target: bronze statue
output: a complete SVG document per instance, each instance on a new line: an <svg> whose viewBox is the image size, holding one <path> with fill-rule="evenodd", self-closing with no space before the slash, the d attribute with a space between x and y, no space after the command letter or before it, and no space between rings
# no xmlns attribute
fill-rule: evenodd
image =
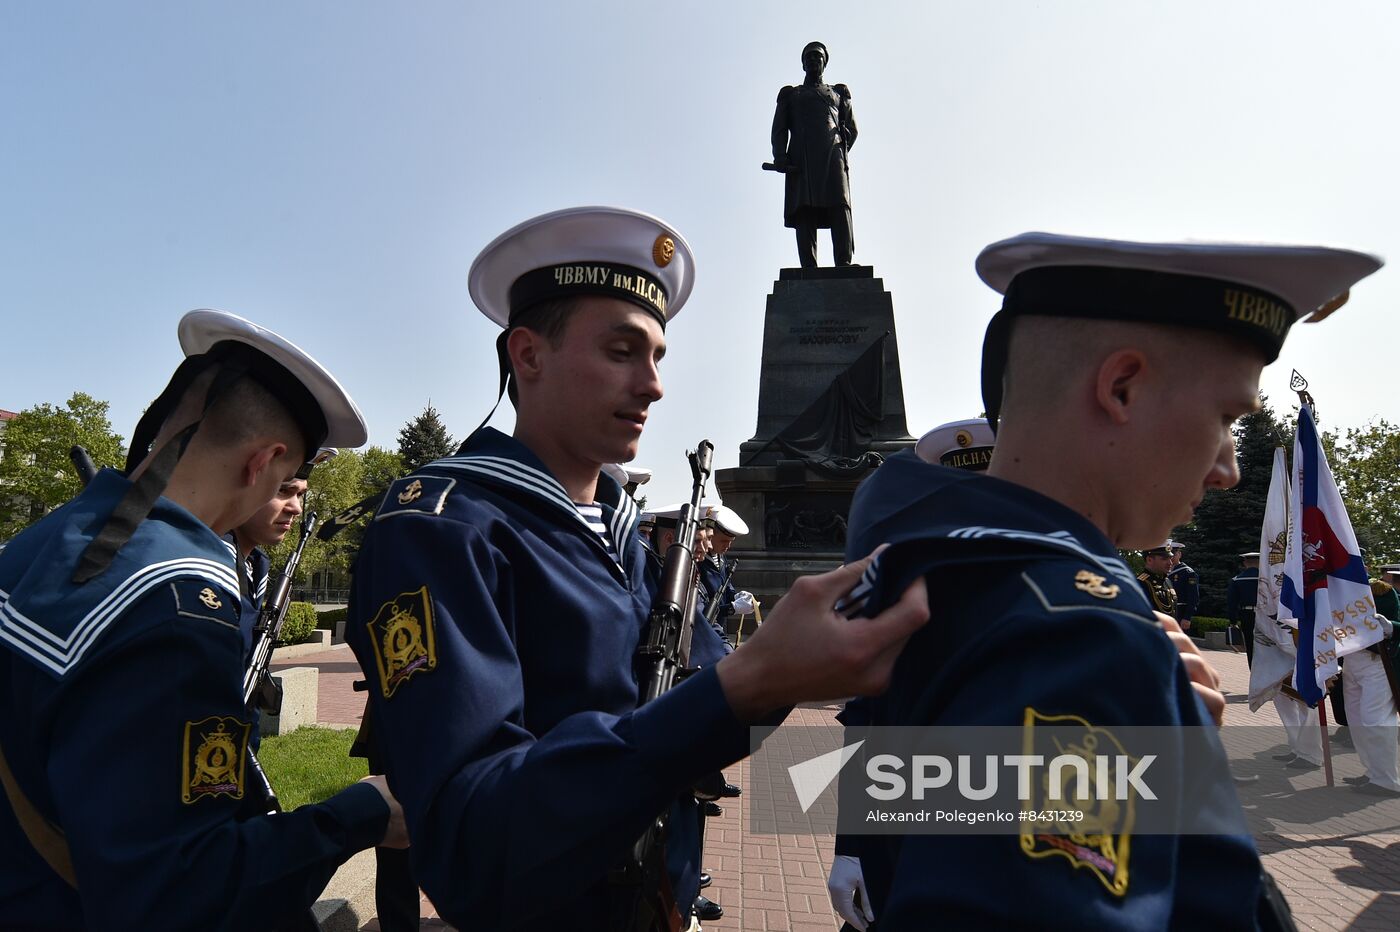
<svg viewBox="0 0 1400 932"><path fill-rule="evenodd" d="M802 63L806 76L802 85L785 87L779 92L772 130L773 163L764 163L764 168L785 174L784 223L796 231L800 263L803 268L817 267L817 229L831 228L835 265L852 265L853 241L847 155L857 136L849 90L844 84L828 85L821 80L829 57L825 45L812 41L802 51Z"/></svg>

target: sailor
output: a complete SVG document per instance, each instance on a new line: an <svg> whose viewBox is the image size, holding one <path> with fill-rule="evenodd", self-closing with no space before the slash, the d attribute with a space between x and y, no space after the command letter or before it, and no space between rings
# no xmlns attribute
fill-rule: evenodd
<svg viewBox="0 0 1400 932"><path fill-rule="evenodd" d="M1342 778L1361 792L1381 796L1400 796L1400 757L1396 738L1400 723L1392 681L1394 636L1345 657L1340 676L1347 717L1347 730L1366 773L1362 776ZM1400 613L1395 590L1383 580L1373 577L1369 581L1378 614L1389 620Z"/></svg>
<svg viewBox="0 0 1400 932"><path fill-rule="evenodd" d="M1199 578L1195 571L1183 561L1185 545L1178 541L1172 541L1171 566L1167 575L1177 598L1177 618L1183 630L1190 632L1192 619L1198 608L1199 602Z"/></svg>
<svg viewBox="0 0 1400 932"><path fill-rule="evenodd" d="M1160 546L1141 551L1145 569L1137 577L1138 582L1154 610L1175 618L1177 606L1177 596L1168 578L1171 561L1171 541L1169 540Z"/></svg>
<svg viewBox="0 0 1400 932"><path fill-rule="evenodd" d="M1227 619L1231 625L1237 625L1242 632L1248 663L1252 668L1255 636L1255 618L1259 578L1260 554L1257 550L1240 554L1243 566L1240 572L1230 580L1227 586Z"/></svg>
<svg viewBox="0 0 1400 932"><path fill-rule="evenodd" d="M273 928L307 910L340 864L367 846L407 844L401 815L382 778L369 778L316 805L239 821L240 803L251 787L247 752L251 726L243 704L244 641L240 633L240 584L225 535L265 505L320 445L357 446L367 439L359 410L332 375L303 351L271 331L225 312L204 310L185 314L178 329L186 359L135 428L125 471L103 469L80 495L10 541L0 558L0 782L0 915L6 928Z"/></svg>
<svg viewBox="0 0 1400 932"><path fill-rule="evenodd" d="M748 526L734 510L723 504L711 506L710 519L712 533L710 552L701 565L701 580L704 591L707 612L714 615L713 625L720 634L732 643L734 635L729 634L729 620L737 616L736 630L746 616L753 614L755 603L753 595L746 590L738 590L733 583L733 574L738 564L727 555L736 539L748 534ZM713 607L717 599L718 607Z"/></svg>
<svg viewBox="0 0 1400 932"><path fill-rule="evenodd" d="M602 470L622 486L624 492L635 498L638 488L651 480L653 473L650 469L629 464L605 464Z"/></svg>
<svg viewBox="0 0 1400 932"><path fill-rule="evenodd" d="M489 244L472 264L468 287L479 309L504 330L496 342L503 382L517 411L513 436L483 426L468 437L458 452L393 483L368 529L356 564L347 629L352 646L368 676L376 723L382 725L390 784L405 805L417 878L445 920L461 928L628 929L682 920L699 887L693 783L748 754L750 726L799 701L880 689L899 645L926 619L922 584L914 584L896 609L857 629L831 608L869 563L862 560L827 575L800 580L745 645L641 706L634 656L652 605L656 576L636 534L639 510L614 479L599 473L605 463L630 462L661 386L658 365L666 347L665 325L685 304L693 283L694 258L682 235L655 217L622 208L590 207L559 211L523 222ZM666 866L656 874L628 859L639 837L669 811Z"/></svg>
<svg viewBox="0 0 1400 932"><path fill-rule="evenodd" d="M1159 760L1178 760L1192 741L1210 751L1198 768L1176 774L1195 797L1158 799L1159 833L1136 830L1123 805L1090 837L1019 821L1006 834L877 836L863 847L864 876L881 932L946 926L964 928L1245 929L1286 927L1286 905L1263 873L1213 727L1224 710L1216 679L1171 617L1155 613L1118 549L1151 547L1189 517L1207 490L1231 488L1238 480L1231 424L1258 406L1258 379L1295 319L1334 312L1353 283L1381 267L1374 256L1328 248L1189 243L1140 243L1029 233L988 246L976 261L979 275L1005 298L983 342L983 395L990 421L1001 424L989 472L981 477L925 464L905 452L889 458L857 491L851 515L850 551L889 541L850 602L865 612L879 609L912 578L926 579L934 622L909 640L879 706L882 725L1013 726L1037 747L1053 721L1110 746L1132 726L1162 726ZM1185 368L1211 374L1181 386Z"/></svg>

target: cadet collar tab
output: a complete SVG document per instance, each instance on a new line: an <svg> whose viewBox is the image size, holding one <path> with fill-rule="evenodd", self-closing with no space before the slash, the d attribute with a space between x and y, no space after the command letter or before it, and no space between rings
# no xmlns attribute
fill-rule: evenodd
<svg viewBox="0 0 1400 932"><path fill-rule="evenodd" d="M1344 304L1352 286L1384 265L1379 257L1354 250L1320 246L1214 242L1149 243L1041 233L1027 233L988 245L977 258L976 269L983 281L1005 297L1002 308L989 325L983 347L983 393L989 419L994 427L1000 412L1002 383L1012 319L1025 315L1168 324L1235 335L1258 347L1270 363L1276 359L1292 324L1301 318L1317 323Z"/></svg>
<svg viewBox="0 0 1400 932"><path fill-rule="evenodd" d="M610 296L635 304L654 316L663 328L687 301L694 282L694 258L687 241L671 225L649 214L619 207L576 207L553 212L524 221L494 239L474 261L469 274L469 291L474 302L487 317L507 329L521 312L546 300L586 295Z"/></svg>
<svg viewBox="0 0 1400 932"><path fill-rule="evenodd" d="M916 455L925 462L972 471L985 471L989 466L995 442L995 435L985 418L974 418L945 423L925 433L915 445Z"/></svg>

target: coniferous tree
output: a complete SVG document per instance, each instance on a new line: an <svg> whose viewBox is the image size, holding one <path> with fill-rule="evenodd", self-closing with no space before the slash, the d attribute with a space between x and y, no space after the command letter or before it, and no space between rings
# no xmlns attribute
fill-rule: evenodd
<svg viewBox="0 0 1400 932"><path fill-rule="evenodd" d="M448 434L437 412L429 401L424 411L406 423L399 433L399 452L405 472L410 472L433 460L452 455L455 450L452 437Z"/></svg>
<svg viewBox="0 0 1400 932"><path fill-rule="evenodd" d="M1190 525L1176 529L1172 537L1186 545L1184 559L1198 574L1200 586L1200 603L1197 614L1223 617L1226 607L1226 589L1229 581L1241 568L1240 553L1257 550L1272 472L1273 452L1278 445L1290 449L1293 431L1279 420L1265 398L1261 394L1261 409L1240 419L1234 430L1240 482L1229 490L1208 490Z"/></svg>

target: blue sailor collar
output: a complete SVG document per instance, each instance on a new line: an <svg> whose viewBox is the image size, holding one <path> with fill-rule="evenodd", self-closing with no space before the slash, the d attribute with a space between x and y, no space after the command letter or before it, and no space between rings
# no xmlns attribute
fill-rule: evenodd
<svg viewBox="0 0 1400 932"><path fill-rule="evenodd" d="M29 562L8 593L0 589L0 641L59 678L71 671L98 643L111 624L156 587L179 580L193 580L207 590L210 609L225 609L236 624L240 598L233 548L185 508L162 496L103 574L80 586L70 580L82 552L132 483L116 470L102 469L81 494L10 544L22 548L28 533L43 533L46 522L55 522L24 558Z"/></svg>
<svg viewBox="0 0 1400 932"><path fill-rule="evenodd" d="M908 450L891 457L857 491L852 506L847 558L861 559L880 544L889 543L844 604L853 607L874 597L874 604L885 605L915 578L935 568L977 562L1023 562L1065 557L1083 560L1119 582L1130 597L1141 594L1134 575L1107 537L1081 514L1031 489L986 475L925 463Z"/></svg>
<svg viewBox="0 0 1400 932"><path fill-rule="evenodd" d="M479 429L466 440L456 455L435 461L424 467L425 471L441 470L466 474L479 483L503 489L513 495L523 495L558 517L564 525L582 534L614 570L624 583L635 568L636 552L629 544L635 537L640 515L635 502L614 479L600 472L595 493L595 503L602 506L603 515L621 564L609 557L600 538L589 526L562 486L538 457L518 440L489 427Z"/></svg>
<svg viewBox="0 0 1400 932"><path fill-rule="evenodd" d="M240 582L241 592L255 606L259 605L266 592L270 571L270 560L265 551L257 545L252 548L246 561L238 559L237 532L232 530L222 538L234 554L236 571Z"/></svg>

